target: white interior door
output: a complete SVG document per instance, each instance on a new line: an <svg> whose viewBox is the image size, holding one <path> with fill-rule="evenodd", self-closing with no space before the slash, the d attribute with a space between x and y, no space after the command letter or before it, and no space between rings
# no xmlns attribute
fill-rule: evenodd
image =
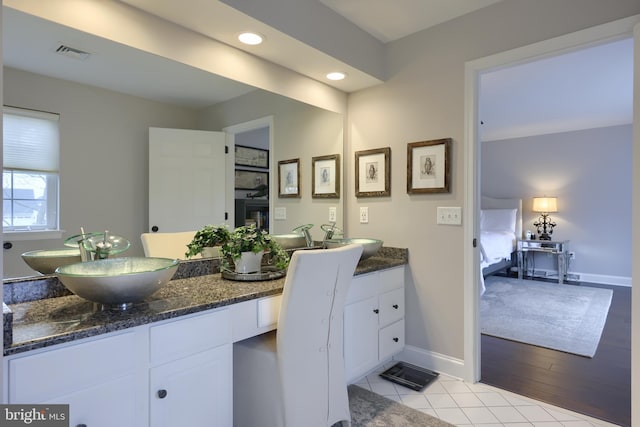
<svg viewBox="0 0 640 427"><path fill-rule="evenodd" d="M225 200L226 185L225 174L225 132L159 128L149 128L149 232L175 232L196 230L207 224L225 224L226 205Z"/></svg>

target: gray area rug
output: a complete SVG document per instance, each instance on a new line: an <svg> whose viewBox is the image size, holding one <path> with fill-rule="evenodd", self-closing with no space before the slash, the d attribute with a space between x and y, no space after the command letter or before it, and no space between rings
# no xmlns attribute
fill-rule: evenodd
<svg viewBox="0 0 640 427"><path fill-rule="evenodd" d="M414 427L418 426L425 427L449 427L453 425L446 422L401 404L355 385L350 385L348 388L350 410L352 419L352 427L370 427L374 426L385 427Z"/></svg>
<svg viewBox="0 0 640 427"><path fill-rule="evenodd" d="M611 289L605 289L554 283L490 276L485 279L486 291L480 300L481 333L589 357L595 355L607 317L613 293Z"/></svg>

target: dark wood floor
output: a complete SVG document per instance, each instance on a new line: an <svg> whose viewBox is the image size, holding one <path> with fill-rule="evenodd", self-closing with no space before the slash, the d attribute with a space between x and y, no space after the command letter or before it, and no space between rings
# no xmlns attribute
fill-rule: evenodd
<svg viewBox="0 0 640 427"><path fill-rule="evenodd" d="M528 397L626 427L631 425L631 288L625 287L570 282L580 286L589 286L613 289L613 297L607 320L597 352L593 358L589 358L483 335L481 339L481 382Z"/></svg>

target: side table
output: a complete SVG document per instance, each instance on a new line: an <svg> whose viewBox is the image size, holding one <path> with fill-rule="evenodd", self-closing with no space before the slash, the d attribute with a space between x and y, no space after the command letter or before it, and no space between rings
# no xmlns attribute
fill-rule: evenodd
<svg viewBox="0 0 640 427"><path fill-rule="evenodd" d="M534 253L539 252L551 254L556 256L558 260L558 283L562 284L567 274L569 255L569 240L561 241L539 240L517 239L517 258L518 278L523 279L524 254L530 252Z"/></svg>

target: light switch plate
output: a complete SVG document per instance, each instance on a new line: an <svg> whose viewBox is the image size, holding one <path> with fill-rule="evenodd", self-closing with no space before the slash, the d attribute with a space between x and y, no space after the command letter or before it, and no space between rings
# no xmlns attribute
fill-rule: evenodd
<svg viewBox="0 0 640 427"><path fill-rule="evenodd" d="M331 207L329 207L329 222L336 222L337 220L337 208L333 206Z"/></svg>
<svg viewBox="0 0 640 427"><path fill-rule="evenodd" d="M274 210L274 214L275 220L286 220L286 207L276 207Z"/></svg>
<svg viewBox="0 0 640 427"><path fill-rule="evenodd" d="M437 207L437 224L448 225L462 225L462 216L461 207Z"/></svg>

